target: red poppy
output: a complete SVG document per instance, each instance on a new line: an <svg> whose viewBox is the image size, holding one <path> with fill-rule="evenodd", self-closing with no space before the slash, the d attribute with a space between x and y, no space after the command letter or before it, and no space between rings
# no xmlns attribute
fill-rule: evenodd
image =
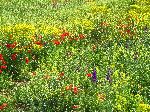
<svg viewBox="0 0 150 112"><path fill-rule="evenodd" d="M35 42L35 44L42 46L42 43L40 41L36 41L38 42Z"/></svg>
<svg viewBox="0 0 150 112"><path fill-rule="evenodd" d="M11 44L11 48L15 48L17 44L17 42L13 42L15 43Z"/></svg>
<svg viewBox="0 0 150 112"><path fill-rule="evenodd" d="M7 108L7 103L3 103L0 107L0 110L3 110L6 106Z"/></svg>
<svg viewBox="0 0 150 112"><path fill-rule="evenodd" d="M4 59L2 54L0 54L0 60L3 60Z"/></svg>
<svg viewBox="0 0 150 112"><path fill-rule="evenodd" d="M78 93L78 88L76 87L73 88L73 93L76 94Z"/></svg>
<svg viewBox="0 0 150 112"><path fill-rule="evenodd" d="M0 75L2 72L2 70L0 70Z"/></svg>
<svg viewBox="0 0 150 112"><path fill-rule="evenodd" d="M56 45L60 45L61 43L61 42L57 40L53 40L53 43Z"/></svg>
<svg viewBox="0 0 150 112"><path fill-rule="evenodd" d="M5 64L3 65L7 64L6 61L2 60L2 64Z"/></svg>
<svg viewBox="0 0 150 112"><path fill-rule="evenodd" d="M69 36L69 32L63 32L65 33L61 34L61 38L63 41L65 37L68 36Z"/></svg>
<svg viewBox="0 0 150 112"><path fill-rule="evenodd" d="M2 106L5 108L8 104L7 103L3 103Z"/></svg>
<svg viewBox="0 0 150 112"><path fill-rule="evenodd" d="M11 44L6 44L7 49L8 48L11 48Z"/></svg>
<svg viewBox="0 0 150 112"><path fill-rule="evenodd" d="M17 54L15 53L11 55L11 59L14 60L16 60L17 56Z"/></svg>
<svg viewBox="0 0 150 112"><path fill-rule="evenodd" d="M79 34L80 39L84 39L86 37L82 34Z"/></svg>
<svg viewBox="0 0 150 112"><path fill-rule="evenodd" d="M74 38L74 40L78 41L80 39L78 38Z"/></svg>
<svg viewBox="0 0 150 112"><path fill-rule="evenodd" d="M79 108L79 105L73 105L72 108L75 109Z"/></svg>
<svg viewBox="0 0 150 112"><path fill-rule="evenodd" d="M26 64L30 63L29 62L29 58L27 56L25 59Z"/></svg>
<svg viewBox="0 0 150 112"><path fill-rule="evenodd" d="M2 64L1 69L6 69L8 67L3 65Z"/></svg>
<svg viewBox="0 0 150 112"><path fill-rule="evenodd" d="M2 106L0 106L0 110L3 110L5 108Z"/></svg>
<svg viewBox="0 0 150 112"><path fill-rule="evenodd" d="M131 31L129 29L125 31L128 33L126 34L130 34Z"/></svg>
<svg viewBox="0 0 150 112"><path fill-rule="evenodd" d="M88 73L87 76L88 77L92 77L92 74Z"/></svg>
<svg viewBox="0 0 150 112"><path fill-rule="evenodd" d="M31 50L28 50L28 53L31 53Z"/></svg>

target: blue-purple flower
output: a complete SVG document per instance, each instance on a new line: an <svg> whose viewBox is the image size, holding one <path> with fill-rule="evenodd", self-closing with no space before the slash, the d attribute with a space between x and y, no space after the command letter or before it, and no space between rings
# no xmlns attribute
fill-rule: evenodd
<svg viewBox="0 0 150 112"><path fill-rule="evenodd" d="M106 80L109 80L107 81L112 82L111 75L112 75L112 71L109 67L108 70L108 71L106 75Z"/></svg>
<svg viewBox="0 0 150 112"><path fill-rule="evenodd" d="M92 80L93 82L97 82L97 78L96 71L94 68L92 75Z"/></svg>

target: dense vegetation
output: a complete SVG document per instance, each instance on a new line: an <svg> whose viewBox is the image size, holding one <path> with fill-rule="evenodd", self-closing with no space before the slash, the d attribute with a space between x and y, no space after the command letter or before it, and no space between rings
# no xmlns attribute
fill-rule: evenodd
<svg viewBox="0 0 150 112"><path fill-rule="evenodd" d="M82 112L149 112L150 110L150 29L150 0L94 0L89 2L84 0L71 0L67 2L60 0L55 8L52 6L50 0L1 0L0 5L0 18L1 22L0 29L0 110L7 112L69 112L71 111Z"/></svg>

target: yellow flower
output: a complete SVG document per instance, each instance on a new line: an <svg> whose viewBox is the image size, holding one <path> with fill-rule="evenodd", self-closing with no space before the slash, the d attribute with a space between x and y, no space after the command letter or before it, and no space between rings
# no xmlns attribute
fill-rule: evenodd
<svg viewBox="0 0 150 112"><path fill-rule="evenodd" d="M43 47L39 45L34 44L33 47L35 50L41 50Z"/></svg>
<svg viewBox="0 0 150 112"><path fill-rule="evenodd" d="M148 104L139 104L138 110L142 111L143 112L149 112L150 110L150 105Z"/></svg>

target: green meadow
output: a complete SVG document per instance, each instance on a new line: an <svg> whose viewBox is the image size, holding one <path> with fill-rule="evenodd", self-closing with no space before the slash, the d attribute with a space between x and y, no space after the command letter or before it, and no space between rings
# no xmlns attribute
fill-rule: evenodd
<svg viewBox="0 0 150 112"><path fill-rule="evenodd" d="M150 110L150 0L58 0L56 5L52 4L52 0L1 0L0 3L0 111L5 112L149 112Z"/></svg>

